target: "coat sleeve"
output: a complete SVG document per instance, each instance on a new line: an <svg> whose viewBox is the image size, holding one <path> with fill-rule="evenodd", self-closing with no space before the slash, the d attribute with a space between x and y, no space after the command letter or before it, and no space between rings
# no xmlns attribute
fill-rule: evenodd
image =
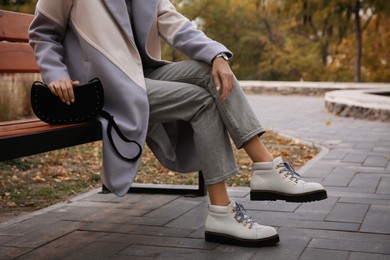
<svg viewBox="0 0 390 260"><path fill-rule="evenodd" d="M230 58L233 54L223 45L209 38L201 31L195 28L193 24L185 17L179 13L169 0L159 0L158 13L158 25L160 37L173 47L193 59L200 60L210 64L214 57L221 52L226 52Z"/></svg>
<svg viewBox="0 0 390 260"><path fill-rule="evenodd" d="M37 4L35 16L29 28L29 40L30 44L33 48L40 71L44 82L49 83L52 81L65 78L69 78L69 74L63 58L64 49L62 44L66 31L70 12L73 0L40 0Z"/></svg>

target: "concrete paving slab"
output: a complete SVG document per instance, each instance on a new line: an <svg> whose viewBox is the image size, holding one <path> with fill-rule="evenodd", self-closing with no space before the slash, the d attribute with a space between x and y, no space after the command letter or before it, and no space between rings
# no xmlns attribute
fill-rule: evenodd
<svg viewBox="0 0 390 260"><path fill-rule="evenodd" d="M387 260L389 259L389 255L381 254L374 254L366 253L356 252L352 252L350 255L349 260L368 260L366 259L375 260Z"/></svg>
<svg viewBox="0 0 390 260"><path fill-rule="evenodd" d="M327 250L322 249L306 248L302 255L301 255L299 259L302 260L310 260L314 259L319 260L332 260L336 259L339 260L348 259L349 252L345 251L341 251Z"/></svg>
<svg viewBox="0 0 390 260"><path fill-rule="evenodd" d="M361 229L362 232L378 233L383 234L389 234L390 232L390 206L382 205L371 205L366 217L363 222ZM389 244L389 248L390 250L390 246Z"/></svg>
<svg viewBox="0 0 390 260"><path fill-rule="evenodd" d="M315 248L333 250L351 251L356 252L365 252L377 254L377 253L382 254L390 254L390 244L388 243L373 242L367 241L361 242L344 240L340 240L336 238L334 239L325 239L313 238L308 246L310 248Z"/></svg>
<svg viewBox="0 0 390 260"><path fill-rule="evenodd" d="M365 216L370 205L358 204L337 203L334 208L330 211L328 216L326 218L327 221L338 221L352 223L362 223Z"/></svg>
<svg viewBox="0 0 390 260"><path fill-rule="evenodd" d="M379 184L378 188L376 192L382 194L390 194L390 188L389 190L390 184L390 177L382 177Z"/></svg>

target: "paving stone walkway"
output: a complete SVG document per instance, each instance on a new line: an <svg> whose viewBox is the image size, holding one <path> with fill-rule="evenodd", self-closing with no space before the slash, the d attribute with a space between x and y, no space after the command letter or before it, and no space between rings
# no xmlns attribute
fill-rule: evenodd
<svg viewBox="0 0 390 260"><path fill-rule="evenodd" d="M265 126L281 133L322 147L321 153L301 169L301 173L307 180L320 181L328 190L329 199L316 203L252 202L248 198L249 188L230 188L229 192L232 198L243 203L252 216L261 223L277 227L282 240L277 246L264 248L244 248L204 242L204 223L207 212L208 197L190 197L171 195L130 194L122 198L111 195L98 194L96 190L82 195L67 203L55 205L47 209L0 224L0 259L214 259L353 259L390 259L390 124L336 117L326 111L322 97L264 96L255 95L248 98Z"/></svg>

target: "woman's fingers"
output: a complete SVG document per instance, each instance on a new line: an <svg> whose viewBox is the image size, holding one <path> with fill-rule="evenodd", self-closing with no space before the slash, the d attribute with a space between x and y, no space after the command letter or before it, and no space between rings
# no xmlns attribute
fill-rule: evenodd
<svg viewBox="0 0 390 260"><path fill-rule="evenodd" d="M60 98L62 102L63 102L69 105L75 102L75 97L73 89L73 87L79 86L79 81L73 81L69 79L63 79L61 80L57 80L50 83L48 87L52 93Z"/></svg>
<svg viewBox="0 0 390 260"><path fill-rule="evenodd" d="M222 59L215 59L212 65L212 71L214 82L216 86L216 90L219 91L222 87L222 92L220 95L220 99L223 101L229 94L232 90L234 86L234 79L233 81L234 75L230 68L229 63Z"/></svg>
<svg viewBox="0 0 390 260"><path fill-rule="evenodd" d="M224 100L229 94L232 91L233 87L233 82L230 76L231 75L223 75L222 77L223 87L223 91L221 97L222 100Z"/></svg>

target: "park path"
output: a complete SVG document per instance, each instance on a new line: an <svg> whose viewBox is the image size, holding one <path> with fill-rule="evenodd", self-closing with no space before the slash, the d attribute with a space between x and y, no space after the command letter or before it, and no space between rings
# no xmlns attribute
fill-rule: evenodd
<svg viewBox="0 0 390 260"><path fill-rule="evenodd" d="M300 170L306 180L320 181L328 190L328 199L313 203L251 202L248 196L249 188L230 188L229 192L232 198L243 203L250 215L263 224L277 226L281 239L279 246L263 248L243 248L205 242L203 225L207 214L207 197L193 198L175 195L141 194L129 194L122 198L109 194L104 195L95 190L77 197L68 203L58 204L35 213L0 224L0 259L214 259L353 259L390 259L390 124L332 116L326 111L322 97L285 96L268 96L254 95L248 97L256 113L266 127L285 135L323 147L320 154Z"/></svg>

